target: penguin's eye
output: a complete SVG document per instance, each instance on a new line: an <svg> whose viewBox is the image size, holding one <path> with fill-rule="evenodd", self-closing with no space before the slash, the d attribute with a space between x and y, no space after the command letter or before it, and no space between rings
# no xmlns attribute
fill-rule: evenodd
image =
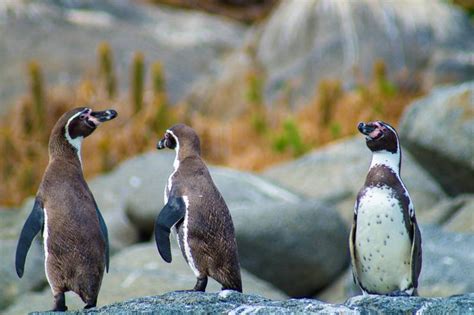
<svg viewBox="0 0 474 315"><path fill-rule="evenodd" d="M81 114L79 117L80 120L84 120L87 116L85 114Z"/></svg>

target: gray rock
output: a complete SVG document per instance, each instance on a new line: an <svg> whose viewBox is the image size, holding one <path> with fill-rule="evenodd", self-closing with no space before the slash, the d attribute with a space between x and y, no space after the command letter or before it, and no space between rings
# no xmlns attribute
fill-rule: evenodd
<svg viewBox="0 0 474 315"><path fill-rule="evenodd" d="M29 291L43 288L46 284L46 278L44 272L44 257L41 238L37 238L33 243L28 253L23 276L21 279L17 276L15 268L15 256L18 239L21 229L32 208L32 203L30 200L25 203L21 210L14 210L6 212L0 212L0 311L14 302L17 297L24 294Z"/></svg>
<svg viewBox="0 0 474 315"><path fill-rule="evenodd" d="M109 191L111 195L118 194L116 198L120 199L124 202L126 215L141 234L151 236L156 217L163 206L163 190L172 171L172 166L175 154L174 152L158 152L154 151L134 158L124 163L97 186L103 187ZM248 173L220 167L210 167L210 173L231 210L236 207L248 205L263 204L270 202L283 201L295 202L301 199L299 195L292 193L257 176ZM104 185L104 181L114 182L110 185Z"/></svg>
<svg viewBox="0 0 474 315"><path fill-rule="evenodd" d="M354 2L325 0L327 1L283 1L264 26L257 48L257 57L268 73L267 92L274 94L285 80L305 78L295 94L312 95L315 84L322 78L332 77L340 78L350 85L356 84L355 66L364 79L370 77L374 60L383 59L387 65L388 73L402 84L406 84L415 74L424 71L434 52L448 50L454 52L472 50L472 43L466 44L466 38L474 39L473 27L467 16L460 10L441 1L422 0L416 3L405 1L395 3L382 1L358 1ZM473 67L466 59L464 66L469 71ZM431 19L433 12L437 12L437 19Z"/></svg>
<svg viewBox="0 0 474 315"><path fill-rule="evenodd" d="M465 233L470 233L474 234L474 195L462 195L455 198L454 202L461 204L455 213L452 214L452 215L443 226L444 229L449 231Z"/></svg>
<svg viewBox="0 0 474 315"><path fill-rule="evenodd" d="M333 279L348 263L348 257L345 252L347 235L347 231L335 211L331 212L330 207L314 202L305 201L299 196L252 174L219 167L210 167L211 174L228 205L234 220L241 259L243 267L280 288L288 294L297 296L310 295ZM144 240L151 237L156 217L163 206L163 190L172 171L174 152L151 152L132 159L124 163L113 172L93 182L91 186L101 208L103 204L107 205L111 201L101 200L99 196L117 196L110 199L124 204L127 216ZM287 267L288 263L298 266L300 272L295 275L289 275ZM299 279L297 284L287 284L290 278Z"/></svg>
<svg viewBox="0 0 474 315"><path fill-rule="evenodd" d="M15 255L17 243L17 240L0 240L0 311L14 302L16 298L32 290L42 289L46 284L46 280L44 272L44 257L42 247L42 243L38 241L33 242L32 246L29 251L26 262L24 276L20 279L17 275L15 269Z"/></svg>
<svg viewBox="0 0 474 315"><path fill-rule="evenodd" d="M334 280L349 263L347 247L348 231L338 214L327 204L315 201L301 201L296 203L270 203L234 209L232 214L235 226L240 258L242 266L259 277L271 283L291 296L299 297L311 295Z"/></svg>
<svg viewBox="0 0 474 315"><path fill-rule="evenodd" d="M118 84L123 88L128 86L129 65L134 51L143 51L147 63L158 60L165 64L167 92L173 103L178 101L196 79L203 74L212 70L213 62L240 44L245 28L240 24L213 15L190 11L172 9L164 6L150 5L127 0L121 1L108 0L100 1L79 0L69 1L44 0L42 1L9 1L0 8L0 25L0 58L2 62L0 66L0 98L2 102L0 110L4 111L9 100L23 94L26 89L24 77L25 62L34 59L41 61L48 84L64 85L76 82L84 75L84 71L96 71L97 45L104 40L109 42L113 50Z"/></svg>
<svg viewBox="0 0 474 315"><path fill-rule="evenodd" d="M474 312L474 294L469 294L444 298L420 298L372 296L352 298L344 304L329 304L309 299L293 299L282 301L273 301L259 296L242 294L232 291L225 291L218 294L212 293L188 292L173 292L158 296L150 296L137 298L87 311L87 313L114 314L126 314L134 312L145 313L176 314L221 314L225 313L232 314L298 314L302 313L335 314L362 314L385 313L434 314L452 313L457 314L466 314Z"/></svg>
<svg viewBox="0 0 474 315"><path fill-rule="evenodd" d="M411 297L413 298L401 297L369 296L365 297L360 296L349 299L344 305L352 307L365 314L389 313L420 314L447 314L445 313L472 314L474 311L474 293L461 295L444 298L433 298Z"/></svg>
<svg viewBox="0 0 474 315"><path fill-rule="evenodd" d="M343 140L312 152L296 160L272 167L263 173L264 177L272 180L285 187L308 196L321 199L332 199L339 212L348 225L352 223L354 202L358 192L364 183L371 160L371 153L367 147L362 136L355 137ZM419 221L423 222L424 213L430 213L431 207L446 196L442 189L418 164L407 151L403 149L401 175L413 200Z"/></svg>
<svg viewBox="0 0 474 315"><path fill-rule="evenodd" d="M427 217L425 217L427 223L440 225L444 225L443 229L450 231L468 233L474 233L474 194L464 194L456 197L446 199L434 206Z"/></svg>
<svg viewBox="0 0 474 315"><path fill-rule="evenodd" d="M108 231L109 243L111 255L126 247L136 243L147 239L141 234L139 230L135 229L133 225L123 211L108 211L102 213L104 219L106 223Z"/></svg>
<svg viewBox="0 0 474 315"><path fill-rule="evenodd" d="M474 264L474 253L472 249L474 242L474 235L468 234L445 232L438 227L430 226L421 226L423 245L423 264L420 279L419 295L424 296L447 296L455 294L461 294L469 292L474 292L474 273L469 272Z"/></svg>
<svg viewBox="0 0 474 315"><path fill-rule="evenodd" d="M400 125L400 136L404 144L413 155L416 160L441 184L445 191L451 195L474 192L474 80L460 85L440 88L434 90L427 96L413 103L404 113Z"/></svg>
<svg viewBox="0 0 474 315"><path fill-rule="evenodd" d="M474 292L474 273L468 272L474 264L474 254L472 250L472 244L474 244L474 235L468 234L448 232L440 227L428 225L421 225L423 261L419 282L418 292L420 296L427 297L446 297L457 294L462 294ZM338 299L333 300L324 292L319 294L318 298L330 300L336 302L340 302L349 297L360 294L359 289L353 283L352 273L348 270L343 277L345 280L339 281L332 286L327 288L328 292L336 292Z"/></svg>
<svg viewBox="0 0 474 315"><path fill-rule="evenodd" d="M161 294L171 291L192 289L196 280L194 275L184 260L178 248L172 248L173 260L171 264L165 263L159 255L154 243L146 243L132 246L120 252L112 258L109 273L104 276L98 302L100 306L141 296ZM7 310L5 314L17 314L30 312L36 310L46 310L52 307L52 296L50 291L47 289L40 293L27 294L19 298L15 304ZM242 270L243 287L245 293L262 295L275 299L283 299L287 296L265 282ZM84 305L77 295L67 292L66 301L70 310L81 309ZM220 290L220 285L210 278L207 289L208 292L216 292Z"/></svg>
<svg viewBox="0 0 474 315"><path fill-rule="evenodd" d="M194 106L227 109L246 105L246 74L260 68L267 103L278 101L299 106L307 104L315 95L315 88L322 79L340 79L345 87L354 87L360 83L371 81L374 63L380 59L386 64L388 77L402 87L412 88L422 86L429 90L436 83L461 82L472 77L474 70L472 63L472 52L474 48L474 28L468 17L462 10L441 0L399 1L371 1L317 0L295 1L282 1L266 22L252 32L241 51L227 60L203 90L204 82L194 87L189 97Z"/></svg>

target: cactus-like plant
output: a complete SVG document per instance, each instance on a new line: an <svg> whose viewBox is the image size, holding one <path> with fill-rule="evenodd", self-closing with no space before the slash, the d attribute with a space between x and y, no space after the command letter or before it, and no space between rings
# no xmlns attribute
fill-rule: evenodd
<svg viewBox="0 0 474 315"><path fill-rule="evenodd" d="M10 179L14 173L15 167L12 162L16 159L17 155L16 152L16 148L15 148L13 135L10 129L7 128L1 132L1 152L4 152L2 160L1 158L2 164L2 176L1 180L4 182Z"/></svg>
<svg viewBox="0 0 474 315"><path fill-rule="evenodd" d="M264 102L263 91L263 86L264 82L262 77L259 72L254 71L249 73L246 78L247 84L246 96L249 107L251 118L251 123L254 130L258 134L263 134L268 130L267 121L267 114Z"/></svg>
<svg viewBox="0 0 474 315"><path fill-rule="evenodd" d="M320 125L323 127L327 127L331 121L335 106L337 101L342 94L342 89L340 80L322 80L319 82L318 89L319 110L320 116Z"/></svg>
<svg viewBox="0 0 474 315"><path fill-rule="evenodd" d="M111 154L111 141L108 135L103 135L103 136L99 141L98 146L100 158L100 169L102 172L106 172L110 171L113 167L113 160Z"/></svg>
<svg viewBox="0 0 474 315"><path fill-rule="evenodd" d="M153 115L151 123L151 127L155 132L160 133L164 131L166 127L172 124L171 114L169 106L165 89L165 81L164 72L162 64L158 61L153 63L151 70L151 74L153 97L152 105L153 107Z"/></svg>
<svg viewBox="0 0 474 315"><path fill-rule="evenodd" d="M392 96L397 93L395 86L389 80L387 75L387 71L385 62L382 60L378 60L374 63L373 68L373 75L377 90L379 93L385 96Z"/></svg>
<svg viewBox="0 0 474 315"><path fill-rule="evenodd" d="M151 73L152 79L152 87L154 98L162 96L165 92L165 83L164 70L161 62L157 61L152 64L152 69Z"/></svg>
<svg viewBox="0 0 474 315"><path fill-rule="evenodd" d="M33 118L34 122L31 124L34 125L26 128L30 133L33 128L37 130L41 130L45 123L46 112L44 96L44 88L42 72L39 63L35 61L31 61L28 66L28 70L30 85L30 92L33 108Z"/></svg>
<svg viewBox="0 0 474 315"><path fill-rule="evenodd" d="M142 110L143 105L144 85L144 74L145 70L144 61L144 55L140 52L136 52L133 58L131 68L131 88L130 92L131 100L133 107L133 113L135 114Z"/></svg>
<svg viewBox="0 0 474 315"><path fill-rule="evenodd" d="M112 51L110 46L107 42L103 42L99 44L98 49L99 76L106 91L107 95L109 99L113 99L116 94L116 90L117 82L114 70Z"/></svg>

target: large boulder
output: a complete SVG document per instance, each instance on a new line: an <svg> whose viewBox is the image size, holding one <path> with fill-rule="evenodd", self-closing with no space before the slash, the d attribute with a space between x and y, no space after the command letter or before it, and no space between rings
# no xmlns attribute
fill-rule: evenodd
<svg viewBox="0 0 474 315"><path fill-rule="evenodd" d="M130 160L121 165L112 176L116 179L115 183L122 188L128 187L129 191L121 193L122 197L126 197L126 203L125 211L131 221L141 233L149 235L153 232L154 222L163 205L163 190L173 169L174 152L158 152L154 151L140 156ZM236 207L248 205L257 205L280 201L294 202L300 200L301 197L250 173L219 167L210 167L209 169L212 177L231 211Z"/></svg>
<svg viewBox="0 0 474 315"><path fill-rule="evenodd" d="M173 292L158 296L150 296L137 298L87 311L87 313L113 314L144 313L177 314L284 314L298 314L302 313L309 314L368 314L377 313L392 314L396 313L421 314L443 314L447 313L464 314L471 313L474 307L474 294L459 295L446 298L425 298L417 297L413 298L403 297L371 296L353 298L342 304L330 304L310 299L293 299L281 301L273 301L260 296L243 294L232 291L224 291L218 294L214 293L188 292Z"/></svg>
<svg viewBox="0 0 474 315"><path fill-rule="evenodd" d="M363 136L358 136L337 142L316 150L294 161L287 162L270 168L263 173L264 177L272 180L283 186L310 197L326 199L332 199L338 210L348 225L352 222L354 201L358 192L364 184L371 159L371 152L366 146ZM414 203L419 220L423 221L424 214L431 212L431 207L446 196L440 186L418 164L407 151L403 149L401 176L409 191Z"/></svg>
<svg viewBox="0 0 474 315"><path fill-rule="evenodd" d="M468 272L474 264L474 254L472 250L472 244L474 244L474 234L469 234L448 232L442 227L430 225L423 225L420 227L422 238L422 252L423 258L421 274L420 274L418 291L419 295L425 297L446 297L457 294L462 294L474 292L474 273ZM341 278L341 279L326 289L326 292L322 292L316 296L321 299L333 302L341 302L348 298L361 293L359 289L353 282L352 272L349 269Z"/></svg>
<svg viewBox="0 0 474 315"><path fill-rule="evenodd" d="M189 99L195 106L202 106L215 112L216 108L235 110L235 104L245 105L248 73L258 71L262 76L267 104L279 98L296 106L306 104L314 97L319 82L324 79L340 79L345 87L352 87L372 79L372 70L377 60L384 60L389 78L400 86L410 88L423 86L426 90L439 83L462 82L474 76L474 68L471 57L474 46L474 28L467 15L461 9L442 0L396 1L375 1L315 0L295 1L282 1L266 22L255 29L245 42L244 48L227 59L207 83L200 83L194 87Z"/></svg>
<svg viewBox="0 0 474 315"><path fill-rule="evenodd" d="M108 41L112 47L119 86L123 88L129 85L129 67L134 51L143 51L147 63L158 60L164 64L167 92L172 102L176 102L198 77L212 70L214 61L241 44L245 29L242 25L217 16L193 11L172 9L168 7L127 0L121 1L108 0L100 1L90 1L86 0L68 1L42 0L41 1L7 1L0 6L0 24L4 26L0 30L0 57L0 100L0 113L5 110L8 102L19 95L23 94L26 88L24 83L25 63L32 59L41 61L48 84L64 85L76 82L84 75L96 69L96 53L98 44L102 41Z"/></svg>
<svg viewBox="0 0 474 315"><path fill-rule="evenodd" d="M464 194L453 198L449 198L442 201L433 207L426 219L427 223L441 225L443 225L443 229L454 232L469 233L474 233L474 194Z"/></svg>
<svg viewBox="0 0 474 315"><path fill-rule="evenodd" d="M400 136L404 144L414 157L442 186L449 195L456 195L462 193L474 193L474 80L460 85L434 89L428 96L415 102L404 112L400 125Z"/></svg>
<svg viewBox="0 0 474 315"><path fill-rule="evenodd" d="M171 264L165 263L159 255L155 243L146 243L132 246L120 252L112 258L109 273L104 275L98 302L100 306L142 296L161 294L171 291L192 289L197 280L177 248L172 248L173 260ZM37 310L47 310L51 308L53 299L50 290L47 289L40 293L31 293L20 297L14 305L7 309L6 314L22 314ZM245 293L262 295L274 299L283 299L287 296L265 282L242 270L243 289ZM80 309L85 306L78 296L72 293L66 293L66 302L70 310ZM218 292L222 286L210 278L207 289L208 292Z"/></svg>
<svg viewBox="0 0 474 315"><path fill-rule="evenodd" d="M347 230L337 213L329 205L307 200L296 194L253 174L220 167L210 167L210 173L229 207L234 221L242 266L261 278L266 280L291 296L309 296L332 280L349 262L346 248ZM175 153L153 151L128 160L111 173L94 181L91 186L101 208L119 201L124 205L126 215L143 241L151 238L156 218L163 205L163 190L171 173ZM288 263L298 267L298 272L289 272ZM108 201L107 195L115 196ZM289 279L299 279L296 283Z"/></svg>
<svg viewBox="0 0 474 315"><path fill-rule="evenodd" d="M443 227L446 230L456 232L466 233L470 233L474 234L474 194L468 195L461 195L455 198L456 203L460 204L459 208L452 215L446 222Z"/></svg>
<svg viewBox="0 0 474 315"><path fill-rule="evenodd" d="M305 200L295 203L284 202L276 203L268 203L233 209L233 216L240 257L242 266L259 277L271 283L291 296L297 297L310 296L334 280L349 263L349 255L347 247L348 231L344 223L332 206L323 202Z"/></svg>
<svg viewBox="0 0 474 315"><path fill-rule="evenodd" d="M474 292L474 273L469 272L474 264L474 254L473 250L474 238L474 234L468 234L448 232L434 226L421 226L422 237L423 263L420 279L419 294L422 296L447 296L455 294L461 294L469 292Z"/></svg>

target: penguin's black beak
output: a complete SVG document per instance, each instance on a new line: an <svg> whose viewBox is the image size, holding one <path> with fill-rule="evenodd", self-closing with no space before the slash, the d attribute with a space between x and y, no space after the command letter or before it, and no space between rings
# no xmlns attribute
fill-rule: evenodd
<svg viewBox="0 0 474 315"><path fill-rule="evenodd" d="M376 128L377 127L372 124L368 123L368 124L361 122L358 125L358 130L363 134L367 136L375 130Z"/></svg>
<svg viewBox="0 0 474 315"><path fill-rule="evenodd" d="M103 111L92 112L91 111L90 116L96 119L93 119L97 121L100 123L114 119L118 115L116 111L112 109L110 109Z"/></svg>
<svg viewBox="0 0 474 315"><path fill-rule="evenodd" d="M158 141L156 148L159 150L166 148L166 138L162 138L162 139Z"/></svg>

